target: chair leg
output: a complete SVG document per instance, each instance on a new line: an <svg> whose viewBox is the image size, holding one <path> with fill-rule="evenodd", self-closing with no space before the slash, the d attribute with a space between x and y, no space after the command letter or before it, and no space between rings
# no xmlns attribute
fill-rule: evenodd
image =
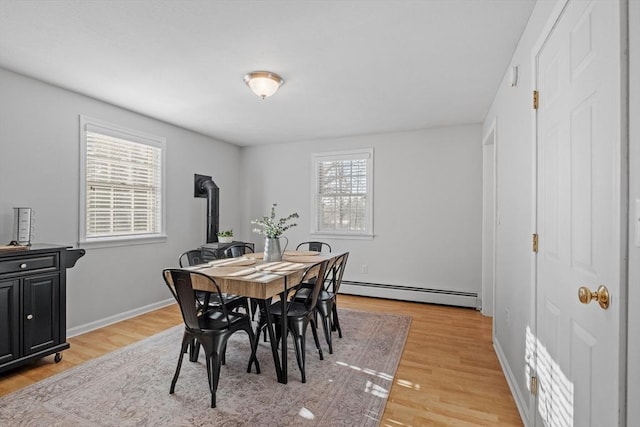
<svg viewBox="0 0 640 427"><path fill-rule="evenodd" d="M274 322L275 336L276 342L276 346L279 347L280 345L281 336L282 336L280 324L278 322Z"/></svg>
<svg viewBox="0 0 640 427"><path fill-rule="evenodd" d="M266 326L265 318L266 314L265 309L263 305L258 306L258 302L252 299L252 308L255 303L257 308L253 308L253 312L251 316L255 316L257 310L259 313L259 325ZM267 330L265 326L263 330L263 340L265 343L268 342L267 335ZM259 340L260 336L260 332L261 328L258 327L256 335L257 335L256 339ZM270 300L266 303L264 304L269 304ZM259 310L256 309L259 308Z"/></svg>
<svg viewBox="0 0 640 427"><path fill-rule="evenodd" d="M200 344L195 338L192 338L190 342L189 349L189 360L192 362L197 362L199 354Z"/></svg>
<svg viewBox="0 0 640 427"><path fill-rule="evenodd" d="M312 327L312 332L316 346L317 350L318 348L319 356L320 360L324 360L323 355L323 353L320 344L317 332L317 326L315 321L313 318L310 320ZM331 355L331 344L329 344L330 352Z"/></svg>
<svg viewBox="0 0 640 427"><path fill-rule="evenodd" d="M174 376L171 383L170 390L170 394L173 394L175 390L175 386L180 372L183 359L184 355L188 350L191 340L186 334L183 337L180 354L178 362Z"/></svg>
<svg viewBox="0 0 640 427"><path fill-rule="evenodd" d="M248 297L243 305L243 307L246 311L246 315L247 314L250 320L252 320L252 313L251 306L252 304L249 298Z"/></svg>
<svg viewBox="0 0 640 427"><path fill-rule="evenodd" d="M301 373L301 382L306 384L305 365L305 348L306 342L304 333L300 334L292 331L292 335L295 345L295 349L297 362Z"/></svg>
<svg viewBox="0 0 640 427"><path fill-rule="evenodd" d="M260 375L260 370L259 363L257 357L257 348L259 344L260 335L263 330L266 337L267 331L267 324L263 322L263 318L261 318L258 324L258 326L255 332L251 332L253 338L252 343L252 356L256 366L256 373ZM251 360L250 360L248 372L250 372Z"/></svg>
<svg viewBox="0 0 640 427"><path fill-rule="evenodd" d="M211 360L210 356L207 355L206 360L205 358L206 363L207 377L208 383L210 390L212 389L212 385L211 364Z"/></svg>
<svg viewBox="0 0 640 427"><path fill-rule="evenodd" d="M204 341L203 346L207 355L206 360L208 381L211 393L211 408L216 408L216 394L218 386L221 367L221 355L223 350L226 346L226 339L219 341L210 342Z"/></svg>
<svg viewBox="0 0 640 427"><path fill-rule="evenodd" d="M211 357L211 361L210 363L211 367L210 374L211 378L210 382L211 392L211 408L216 408L216 394L218 386L220 373L221 363L221 359L219 354L214 353Z"/></svg>
<svg viewBox="0 0 640 427"><path fill-rule="evenodd" d="M258 312L258 302L254 299L250 299L251 313L251 320L254 320L256 312L257 310Z"/></svg>
<svg viewBox="0 0 640 427"><path fill-rule="evenodd" d="M321 313L324 335L325 333L325 338L329 348L329 353L333 355L332 339L331 332L332 326L331 317L331 313L329 313L325 317L325 313Z"/></svg>
<svg viewBox="0 0 640 427"><path fill-rule="evenodd" d="M211 408L216 408L216 396L217 386L219 375L219 369L218 365L220 364L219 358L217 358L215 354L212 354L206 358L207 377L211 395Z"/></svg>
<svg viewBox="0 0 640 427"><path fill-rule="evenodd" d="M306 332L309 321L309 317L305 319L295 319L297 320L289 319L288 322L288 328L294 344L297 362L301 373L301 382L306 383L305 361L306 337ZM283 342L283 351L286 351L287 343Z"/></svg>
<svg viewBox="0 0 640 427"><path fill-rule="evenodd" d="M342 333L341 328L339 322L338 316L337 305L334 303L332 310L333 316L333 322L335 329L336 327L339 335L339 338L342 338Z"/></svg>

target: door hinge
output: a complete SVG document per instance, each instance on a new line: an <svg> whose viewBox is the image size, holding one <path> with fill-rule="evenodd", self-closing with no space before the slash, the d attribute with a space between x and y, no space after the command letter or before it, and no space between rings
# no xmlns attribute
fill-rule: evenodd
<svg viewBox="0 0 640 427"><path fill-rule="evenodd" d="M539 92L536 90L534 90L533 93L533 109L536 109L537 111L539 104Z"/></svg>
<svg viewBox="0 0 640 427"><path fill-rule="evenodd" d="M530 380L530 391L532 395L536 396L538 393L538 381L536 376L532 376Z"/></svg>
<svg viewBox="0 0 640 427"><path fill-rule="evenodd" d="M533 252L537 253L538 251L538 234L534 233L532 236L532 248Z"/></svg>

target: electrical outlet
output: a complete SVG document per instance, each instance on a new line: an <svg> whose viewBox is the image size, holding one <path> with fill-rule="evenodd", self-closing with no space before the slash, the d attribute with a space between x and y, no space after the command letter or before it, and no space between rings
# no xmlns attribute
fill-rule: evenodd
<svg viewBox="0 0 640 427"><path fill-rule="evenodd" d="M361 273L363 274L367 274L368 272L368 266L367 264L363 264L361 267Z"/></svg>

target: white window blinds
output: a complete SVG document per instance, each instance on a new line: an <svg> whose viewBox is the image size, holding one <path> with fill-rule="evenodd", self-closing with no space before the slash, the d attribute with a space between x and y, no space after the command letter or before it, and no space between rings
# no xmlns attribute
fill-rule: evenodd
<svg viewBox="0 0 640 427"><path fill-rule="evenodd" d="M331 234L354 235L372 235L372 169L373 149L362 151L354 151L334 153L313 154L314 170L314 197L315 227L311 232Z"/></svg>
<svg viewBox="0 0 640 427"><path fill-rule="evenodd" d="M84 217L84 228L81 232L81 241L90 241L98 239L131 238L163 234L163 200L162 181L164 140L156 137L152 139L134 132L121 130L102 124L86 123L86 118L83 126L84 180L83 186L84 194L84 207L81 211Z"/></svg>

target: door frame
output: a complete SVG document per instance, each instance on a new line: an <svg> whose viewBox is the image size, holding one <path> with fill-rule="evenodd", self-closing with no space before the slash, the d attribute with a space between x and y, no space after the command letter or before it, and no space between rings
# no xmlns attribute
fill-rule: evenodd
<svg viewBox="0 0 640 427"><path fill-rule="evenodd" d="M637 240L636 233L640 233L640 223L637 219L640 215L640 208L635 205L640 198L640 123L628 120L629 138L629 235L628 290L627 321L627 402L640 402L640 333L640 313L637 309L640 305L640 246ZM627 18L629 45L628 71L626 76L629 93L629 117L640 117L640 82L636 79L631 79L630 76L637 76L640 71L640 2L629 1ZM640 405L627 405L627 425L640 425Z"/></svg>
<svg viewBox="0 0 640 427"><path fill-rule="evenodd" d="M495 318L494 314L495 308L496 287L497 243L497 181L497 162L498 158L497 153L497 118L494 119L482 140L483 154L483 195L482 254L482 315L493 317L492 324L493 336L495 333ZM486 175L486 164L484 164L485 147L493 146L492 159L492 170L488 171L491 176L490 190L492 191L492 206L488 207L484 192L486 188L484 178ZM487 252L490 254L491 283L484 283ZM486 215L489 208L490 220L493 226L490 237L491 242L486 242L487 233L485 229L485 225L487 220ZM487 309L486 299L490 299L490 304Z"/></svg>
<svg viewBox="0 0 640 427"><path fill-rule="evenodd" d="M630 104L634 98L630 92L629 71L631 67L629 57L623 54L632 46L629 40L629 23L630 11L629 0L616 0L620 3L621 37L620 53L621 57L621 120L620 124L621 152L622 159L627 159L621 166L621 191L620 198L622 218L620 218L621 270L620 294L617 299L620 303L620 334L618 341L621 372L618 372L620 397L619 408L621 427L634 419L636 424L640 418L640 409L628 416L636 405L626 405L631 397L637 400L640 396L640 386L628 392L627 384L633 384L627 363L631 363L636 373L640 372L640 363L628 354L629 327L628 323L629 319L640 320L640 313L629 315L631 307L629 298L630 292L631 265L629 261L632 233L630 226L630 173L635 173L636 179L640 178L640 161L633 163L629 157L633 150L629 120ZM557 23L570 0L558 0L531 49L531 69L533 90L538 90L538 55ZM537 110L532 109L532 180L533 192L532 233L538 233L538 159L537 155L538 145L538 123ZM534 337L538 337L537 322L537 254L532 251L531 262L531 329ZM537 396L532 395L530 401L530 421L532 426L538 426ZM533 372L537 376L537 348L534 353ZM631 329L639 337L640 326ZM635 145L635 152L639 152L640 140ZM636 99L640 94L640 90L636 87L635 93ZM637 57L640 52L639 45L634 51ZM636 25L635 32L637 39L640 31ZM640 295L637 295L635 303L640 303ZM635 138L640 136L636 127ZM636 66L639 62L636 57ZM640 380L634 377L633 381Z"/></svg>

